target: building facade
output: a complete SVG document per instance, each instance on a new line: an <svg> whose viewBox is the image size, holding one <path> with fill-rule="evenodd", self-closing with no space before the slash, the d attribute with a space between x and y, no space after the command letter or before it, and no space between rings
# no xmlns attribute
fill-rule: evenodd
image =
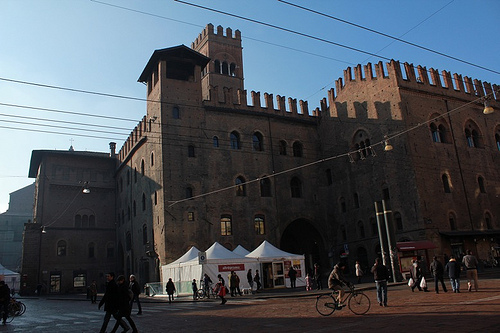
<svg viewBox="0 0 500 333"><path fill-rule="evenodd" d="M316 109L310 110L306 101L253 91L248 94L244 87L241 33L209 24L189 47L182 45L154 51L137 81L147 84L147 111L117 154L89 155L42 151L34 152L30 174L38 179L34 223L26 226L25 245L43 249L40 267L23 265L28 275L52 287L52 281L63 274L72 277L72 283L55 290L65 291L75 287L74 278L85 271L87 280L94 279L116 264L116 273L137 274L140 283L161 281L160 267L175 260L192 246L205 250L216 241L231 250L239 245L252 250L265 239L287 252L305 254L307 269L318 263L327 270L338 260L345 260L351 268L358 259L366 268L378 257L397 252L396 244L384 245L379 235L380 217L374 206L382 201L395 241L433 244L423 249L427 256L459 255L470 248L484 261L496 256L500 234L499 206L500 176L497 160L500 156L500 113L483 114L485 100L499 110L500 87L459 75L395 61L348 68ZM100 191L94 202L79 195L63 214L59 212L62 200L78 189L75 182L88 180L78 171L57 171L60 164L70 169L83 164L102 173L88 183ZM83 238L75 217L86 213L95 215L94 229ZM59 241L66 241L66 254L78 243L78 265L57 255ZM417 249L398 255L410 257L425 253ZM87 256L91 241L95 242L94 259ZM33 257L24 256L26 263L37 262L33 252ZM89 264L100 260L99 266ZM47 233L40 233L44 225Z"/></svg>

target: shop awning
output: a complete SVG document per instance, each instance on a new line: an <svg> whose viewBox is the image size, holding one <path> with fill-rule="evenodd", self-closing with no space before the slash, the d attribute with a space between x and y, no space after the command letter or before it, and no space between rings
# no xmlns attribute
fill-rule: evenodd
<svg viewBox="0 0 500 333"><path fill-rule="evenodd" d="M433 249L438 247L433 243L430 241L424 240L422 241L413 241L401 242L397 242L396 246L399 251L411 251L429 249Z"/></svg>

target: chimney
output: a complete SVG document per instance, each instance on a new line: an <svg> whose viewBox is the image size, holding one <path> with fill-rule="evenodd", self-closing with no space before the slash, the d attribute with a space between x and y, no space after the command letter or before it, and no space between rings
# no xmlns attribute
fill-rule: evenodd
<svg viewBox="0 0 500 333"><path fill-rule="evenodd" d="M116 155L116 144L115 142L111 142L109 143L110 151L110 157L115 157Z"/></svg>

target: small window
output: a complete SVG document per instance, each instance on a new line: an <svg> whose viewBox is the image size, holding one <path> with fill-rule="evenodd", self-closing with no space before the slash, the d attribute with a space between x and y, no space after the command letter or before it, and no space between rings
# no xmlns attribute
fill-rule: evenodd
<svg viewBox="0 0 500 333"><path fill-rule="evenodd" d="M67 250L66 246L66 241L62 240L59 240L57 244L57 256L66 256L66 250Z"/></svg>
<svg viewBox="0 0 500 333"><path fill-rule="evenodd" d="M218 148L219 146L219 138L216 136L214 136L213 139L213 147L214 147Z"/></svg>
<svg viewBox="0 0 500 333"><path fill-rule="evenodd" d="M228 63L224 61L223 63L222 61L222 74L227 75L229 75L229 68Z"/></svg>
<svg viewBox="0 0 500 333"><path fill-rule="evenodd" d="M450 213L449 216L449 220L450 230L455 231L453 230L457 230L456 221L454 214Z"/></svg>
<svg viewBox="0 0 500 333"><path fill-rule="evenodd" d="M360 207L359 198L358 194L356 193L353 194L354 206L355 208L359 208Z"/></svg>
<svg viewBox="0 0 500 333"><path fill-rule="evenodd" d="M260 179L260 187L261 197L271 197L271 182L269 178L265 177Z"/></svg>
<svg viewBox="0 0 500 333"><path fill-rule="evenodd" d="M172 118L175 119L180 119L180 111L178 107L173 107L172 112Z"/></svg>
<svg viewBox="0 0 500 333"><path fill-rule="evenodd" d="M151 157L150 158L151 162L151 166L154 166L154 152L151 152Z"/></svg>
<svg viewBox="0 0 500 333"><path fill-rule="evenodd" d="M188 157L195 157L195 147L193 145L189 145L188 148Z"/></svg>
<svg viewBox="0 0 500 333"><path fill-rule="evenodd" d="M235 63L231 63L230 66L230 76L234 76L232 77L236 76L235 69L236 71L236 65Z"/></svg>
<svg viewBox="0 0 500 333"><path fill-rule="evenodd" d="M158 198L157 191L155 191L154 194L154 205L156 206L158 202Z"/></svg>
<svg viewBox="0 0 500 333"><path fill-rule="evenodd" d="M86 287L87 283L86 282L86 275L83 273L77 273L79 274L75 274L73 280L73 287L76 288Z"/></svg>
<svg viewBox="0 0 500 333"><path fill-rule="evenodd" d="M256 215L254 219L255 233L257 235L264 235L265 233L265 219L264 215Z"/></svg>
<svg viewBox="0 0 500 333"><path fill-rule="evenodd" d="M146 197L144 192L142 195L142 211L145 211L146 209Z"/></svg>
<svg viewBox="0 0 500 333"><path fill-rule="evenodd" d="M430 129L433 142L439 143L441 142L441 138L440 134L438 130L438 128L435 123L431 123L430 125Z"/></svg>
<svg viewBox="0 0 500 333"><path fill-rule="evenodd" d="M486 193L485 185L484 180L484 178L480 176L478 178L478 184L480 192L481 193Z"/></svg>
<svg viewBox="0 0 500 333"><path fill-rule="evenodd" d="M221 235L224 236L228 236L232 235L232 228L231 215L222 215L221 218Z"/></svg>
<svg viewBox="0 0 500 333"><path fill-rule="evenodd" d="M443 174L442 177L443 188L445 193L451 193L451 189L448 177L446 174Z"/></svg>
<svg viewBox="0 0 500 333"><path fill-rule="evenodd" d="M254 151L263 151L263 142L262 144L263 139L262 134L257 132L253 134L252 139L252 146Z"/></svg>
<svg viewBox="0 0 500 333"><path fill-rule="evenodd" d="M222 72L221 68L221 64L219 60L215 60L214 63L214 72L218 74L221 74Z"/></svg>
<svg viewBox="0 0 500 333"><path fill-rule="evenodd" d="M240 176L241 177L237 177L235 181L236 189L236 195L239 196L246 196L245 180L244 178Z"/></svg>
<svg viewBox="0 0 500 333"><path fill-rule="evenodd" d="M195 219L194 212L189 212L187 213L188 221L194 221Z"/></svg>
<svg viewBox="0 0 500 333"><path fill-rule="evenodd" d="M279 155L286 156L287 154L287 143L285 141L281 140L279 143Z"/></svg>
<svg viewBox="0 0 500 333"><path fill-rule="evenodd" d="M238 133L234 131L230 135L230 145L231 149L241 149L240 137L239 133Z"/></svg>
<svg viewBox="0 0 500 333"><path fill-rule="evenodd" d="M293 156L296 157L302 157L303 155L303 147L301 143L299 142L294 142L293 147Z"/></svg>
<svg viewBox="0 0 500 333"><path fill-rule="evenodd" d="M297 177L293 177L291 180L290 184L291 190L291 197L294 198L301 198L302 196L302 187L300 179Z"/></svg>
<svg viewBox="0 0 500 333"><path fill-rule="evenodd" d="M193 196L193 189L191 187L187 187L186 190L186 198L192 198Z"/></svg>
<svg viewBox="0 0 500 333"><path fill-rule="evenodd" d="M137 173L137 168L134 168L134 183L137 183L137 175L138 171Z"/></svg>
<svg viewBox="0 0 500 333"><path fill-rule="evenodd" d="M144 176L145 172L145 163L143 159L141 161L141 175Z"/></svg>

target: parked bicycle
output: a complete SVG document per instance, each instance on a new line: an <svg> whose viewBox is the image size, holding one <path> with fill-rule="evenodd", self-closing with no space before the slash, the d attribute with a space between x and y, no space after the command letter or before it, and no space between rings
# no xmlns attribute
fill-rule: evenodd
<svg viewBox="0 0 500 333"><path fill-rule="evenodd" d="M21 302L16 300L15 298L11 298L10 303L8 307L7 320L5 321L10 323L16 316L21 316L26 311L26 307L24 303Z"/></svg>
<svg viewBox="0 0 500 333"><path fill-rule="evenodd" d="M197 292L198 298L198 299L202 299L206 297L218 298L217 297L217 295L212 287L212 284L208 285L209 295L207 295L205 288L204 282L201 282L201 285Z"/></svg>
<svg viewBox="0 0 500 333"><path fill-rule="evenodd" d="M366 314L369 310L371 305L369 297L361 291L356 291L354 285L350 284L352 285L348 285L349 290L343 300L339 303L337 299L338 291L333 291L330 293L321 295L317 297L316 305L316 309L318 313L324 316L328 316L332 314L335 310L339 310L343 308L346 304L353 313L357 315L361 315Z"/></svg>

